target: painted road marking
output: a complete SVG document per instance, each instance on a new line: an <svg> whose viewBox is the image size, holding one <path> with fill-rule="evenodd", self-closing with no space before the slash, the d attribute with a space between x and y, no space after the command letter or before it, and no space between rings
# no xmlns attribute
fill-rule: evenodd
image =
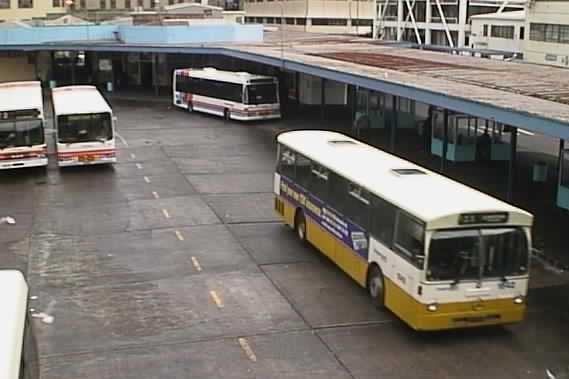
<svg viewBox="0 0 569 379"><path fill-rule="evenodd" d="M176 229L175 234L178 239L178 240L183 241L184 241L184 237L180 231L178 229L177 231Z"/></svg>
<svg viewBox="0 0 569 379"><path fill-rule="evenodd" d="M523 134L530 136L534 136L535 134L536 133L530 132L529 131L519 128L518 127L518 131Z"/></svg>
<svg viewBox="0 0 569 379"><path fill-rule="evenodd" d="M131 159L134 159L132 160L136 159L136 155L133 153L130 154Z"/></svg>
<svg viewBox="0 0 569 379"><path fill-rule="evenodd" d="M193 256L192 257L191 259L196 271L201 272L202 270L202 268L197 258Z"/></svg>
<svg viewBox="0 0 569 379"><path fill-rule="evenodd" d="M251 361L256 362L257 358L255 354L250 346L248 342L245 338L239 338L238 341L241 347L247 356Z"/></svg>
<svg viewBox="0 0 569 379"><path fill-rule="evenodd" d="M216 304L218 308L223 308L223 304L220 298L214 290L211 290L210 292L210 296L211 296L213 300Z"/></svg>
<svg viewBox="0 0 569 379"><path fill-rule="evenodd" d="M138 163L136 163L137 170L138 168L139 170L143 168L142 164Z"/></svg>
<svg viewBox="0 0 569 379"><path fill-rule="evenodd" d="M170 218L170 214L169 213L166 209L162 209L162 212L165 218L169 219Z"/></svg>
<svg viewBox="0 0 569 379"><path fill-rule="evenodd" d="M127 147L129 146L127 142L120 134L115 132L116 136L120 139L124 146Z"/></svg>
<svg viewBox="0 0 569 379"><path fill-rule="evenodd" d="M144 175L144 179L146 183L151 183L151 181L149 177L145 176Z"/></svg>
<svg viewBox="0 0 569 379"><path fill-rule="evenodd" d="M155 191L153 191L152 194L153 195L155 199L159 199L160 198L158 193Z"/></svg>

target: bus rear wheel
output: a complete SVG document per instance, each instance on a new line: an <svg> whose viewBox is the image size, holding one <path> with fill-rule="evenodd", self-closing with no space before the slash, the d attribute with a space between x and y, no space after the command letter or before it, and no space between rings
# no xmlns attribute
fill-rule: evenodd
<svg viewBox="0 0 569 379"><path fill-rule="evenodd" d="M383 275L380 268L374 264L370 269L367 286L368 288L369 294L375 307L379 309L385 309L385 283Z"/></svg>
<svg viewBox="0 0 569 379"><path fill-rule="evenodd" d="M228 121L230 120L231 116L230 110L229 109L225 109L224 112L224 119Z"/></svg>
<svg viewBox="0 0 569 379"><path fill-rule="evenodd" d="M296 215L295 220L295 230L298 238L302 243L306 243L307 238L306 227L306 223L305 218L303 212L299 210Z"/></svg>
<svg viewBox="0 0 569 379"><path fill-rule="evenodd" d="M188 112L191 113L193 112L193 106L190 102L187 107Z"/></svg>

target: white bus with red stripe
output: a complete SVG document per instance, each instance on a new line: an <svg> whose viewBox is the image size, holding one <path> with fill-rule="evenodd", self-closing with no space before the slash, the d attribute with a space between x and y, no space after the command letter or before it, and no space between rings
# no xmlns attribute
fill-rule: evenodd
<svg viewBox="0 0 569 379"><path fill-rule="evenodd" d="M44 132L44 116L41 84L37 81L29 81L27 82L16 82L0 83L0 170L5 169L46 166L48 162Z"/></svg>
<svg viewBox="0 0 569 379"><path fill-rule="evenodd" d="M174 71L173 80L173 105L192 111L198 111L225 117L227 119L244 120L254 120L273 119L281 117L279 98L278 81L275 77L256 75L243 72L235 72L223 71L212 68L202 69L179 69Z"/></svg>
<svg viewBox="0 0 569 379"><path fill-rule="evenodd" d="M57 160L60 167L69 166L116 163L115 133L114 126L115 120L111 108L95 86L67 86L53 89L52 94L54 117L57 128Z"/></svg>

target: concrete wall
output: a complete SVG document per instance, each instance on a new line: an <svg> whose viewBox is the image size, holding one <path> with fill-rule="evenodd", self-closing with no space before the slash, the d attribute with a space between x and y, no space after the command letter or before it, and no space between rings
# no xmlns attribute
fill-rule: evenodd
<svg viewBox="0 0 569 379"><path fill-rule="evenodd" d="M528 11L526 30L526 39L524 49L524 56L526 60L534 63L547 64L564 67L569 67L569 44L560 44L535 41L530 41L530 23L537 23L569 25L569 1L558 1L536 1Z"/></svg>
<svg viewBox="0 0 569 379"><path fill-rule="evenodd" d="M53 3L52 0L33 0L33 8L18 8L18 0L10 0L10 7L6 9L0 9L0 20L11 20L30 19L36 17L45 17L49 13L61 13L65 11L63 6L59 7L52 7ZM63 0L60 1L63 3Z"/></svg>
<svg viewBox="0 0 569 379"><path fill-rule="evenodd" d="M0 56L0 82L4 82L24 80L35 80L35 71L34 64L30 63L26 55L20 55L16 56Z"/></svg>
<svg viewBox="0 0 569 379"><path fill-rule="evenodd" d="M114 40L117 34L124 43L200 43L223 42L259 42L263 40L263 30L261 25L218 24L210 25L172 26L130 26L104 25L41 27L27 28L0 28L0 44L8 45L29 44L39 44L51 42L58 42L71 40L76 41L87 41Z"/></svg>
<svg viewBox="0 0 569 379"><path fill-rule="evenodd" d="M479 49L487 49L504 51L516 53L521 53L523 50L524 41L520 37L520 28L525 27L525 20L508 20L492 18L472 18L470 42L471 47ZM496 38L491 36L491 25L504 26L514 26L514 39ZM483 36L483 26L488 24L488 36ZM528 31L524 31L526 34Z"/></svg>

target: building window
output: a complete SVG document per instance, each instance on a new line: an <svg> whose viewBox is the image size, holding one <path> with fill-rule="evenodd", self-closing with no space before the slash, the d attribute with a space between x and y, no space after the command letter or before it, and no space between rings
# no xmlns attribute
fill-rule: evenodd
<svg viewBox="0 0 569 379"><path fill-rule="evenodd" d="M125 3L124 8L127 9L131 9L131 0L125 0Z"/></svg>
<svg viewBox="0 0 569 379"><path fill-rule="evenodd" d="M116 0L110 0L110 8L112 9L116 9Z"/></svg>
<svg viewBox="0 0 569 379"><path fill-rule="evenodd" d="M491 30L491 36L495 38L514 39L514 26L498 25L492 25Z"/></svg>
<svg viewBox="0 0 569 379"><path fill-rule="evenodd" d="M9 9L10 7L10 0L0 0L0 9Z"/></svg>
<svg viewBox="0 0 569 379"><path fill-rule="evenodd" d="M532 23L530 26L530 40L535 41L554 43L569 44L569 25L546 24L542 24Z"/></svg>
<svg viewBox="0 0 569 379"><path fill-rule="evenodd" d="M151 0L150 3L150 8L155 8L156 4L154 0Z"/></svg>
<svg viewBox="0 0 569 379"><path fill-rule="evenodd" d="M297 18L296 21L296 25L306 25L306 19L304 18Z"/></svg>
<svg viewBox="0 0 569 379"><path fill-rule="evenodd" d="M523 27L520 27L519 35L519 39L522 40L526 39L525 38L525 27L521 26Z"/></svg>
<svg viewBox="0 0 569 379"><path fill-rule="evenodd" d="M53 0L52 3L52 7L56 8L61 7L61 0Z"/></svg>
<svg viewBox="0 0 569 379"><path fill-rule="evenodd" d="M106 9L106 0L100 0L100 3L99 8L102 9Z"/></svg>
<svg viewBox="0 0 569 379"><path fill-rule="evenodd" d="M33 0L18 0L18 8L33 8Z"/></svg>
<svg viewBox="0 0 569 379"><path fill-rule="evenodd" d="M275 22L275 21L274 17L267 17L266 19L266 23L269 24L274 24Z"/></svg>
<svg viewBox="0 0 569 379"><path fill-rule="evenodd" d="M296 19L292 18L286 18L286 24L290 25L294 25L294 20Z"/></svg>
<svg viewBox="0 0 569 379"><path fill-rule="evenodd" d="M372 19L353 19L352 22L352 26L372 26Z"/></svg>
<svg viewBox="0 0 569 379"><path fill-rule="evenodd" d="M143 0L138 0L137 6L142 8L144 7L144 3Z"/></svg>
<svg viewBox="0 0 569 379"><path fill-rule="evenodd" d="M173 5L175 2L175 0L168 0L168 4L171 5Z"/></svg>
<svg viewBox="0 0 569 379"><path fill-rule="evenodd" d="M489 25L485 24L483 26L483 37L488 37L488 26Z"/></svg>
<svg viewBox="0 0 569 379"><path fill-rule="evenodd" d="M312 21L312 25L315 26L346 26L347 24L347 20L345 19L329 18L313 18Z"/></svg>
<svg viewBox="0 0 569 379"><path fill-rule="evenodd" d="M81 9L85 9L87 8L86 4L86 0L80 0L80 7Z"/></svg>

